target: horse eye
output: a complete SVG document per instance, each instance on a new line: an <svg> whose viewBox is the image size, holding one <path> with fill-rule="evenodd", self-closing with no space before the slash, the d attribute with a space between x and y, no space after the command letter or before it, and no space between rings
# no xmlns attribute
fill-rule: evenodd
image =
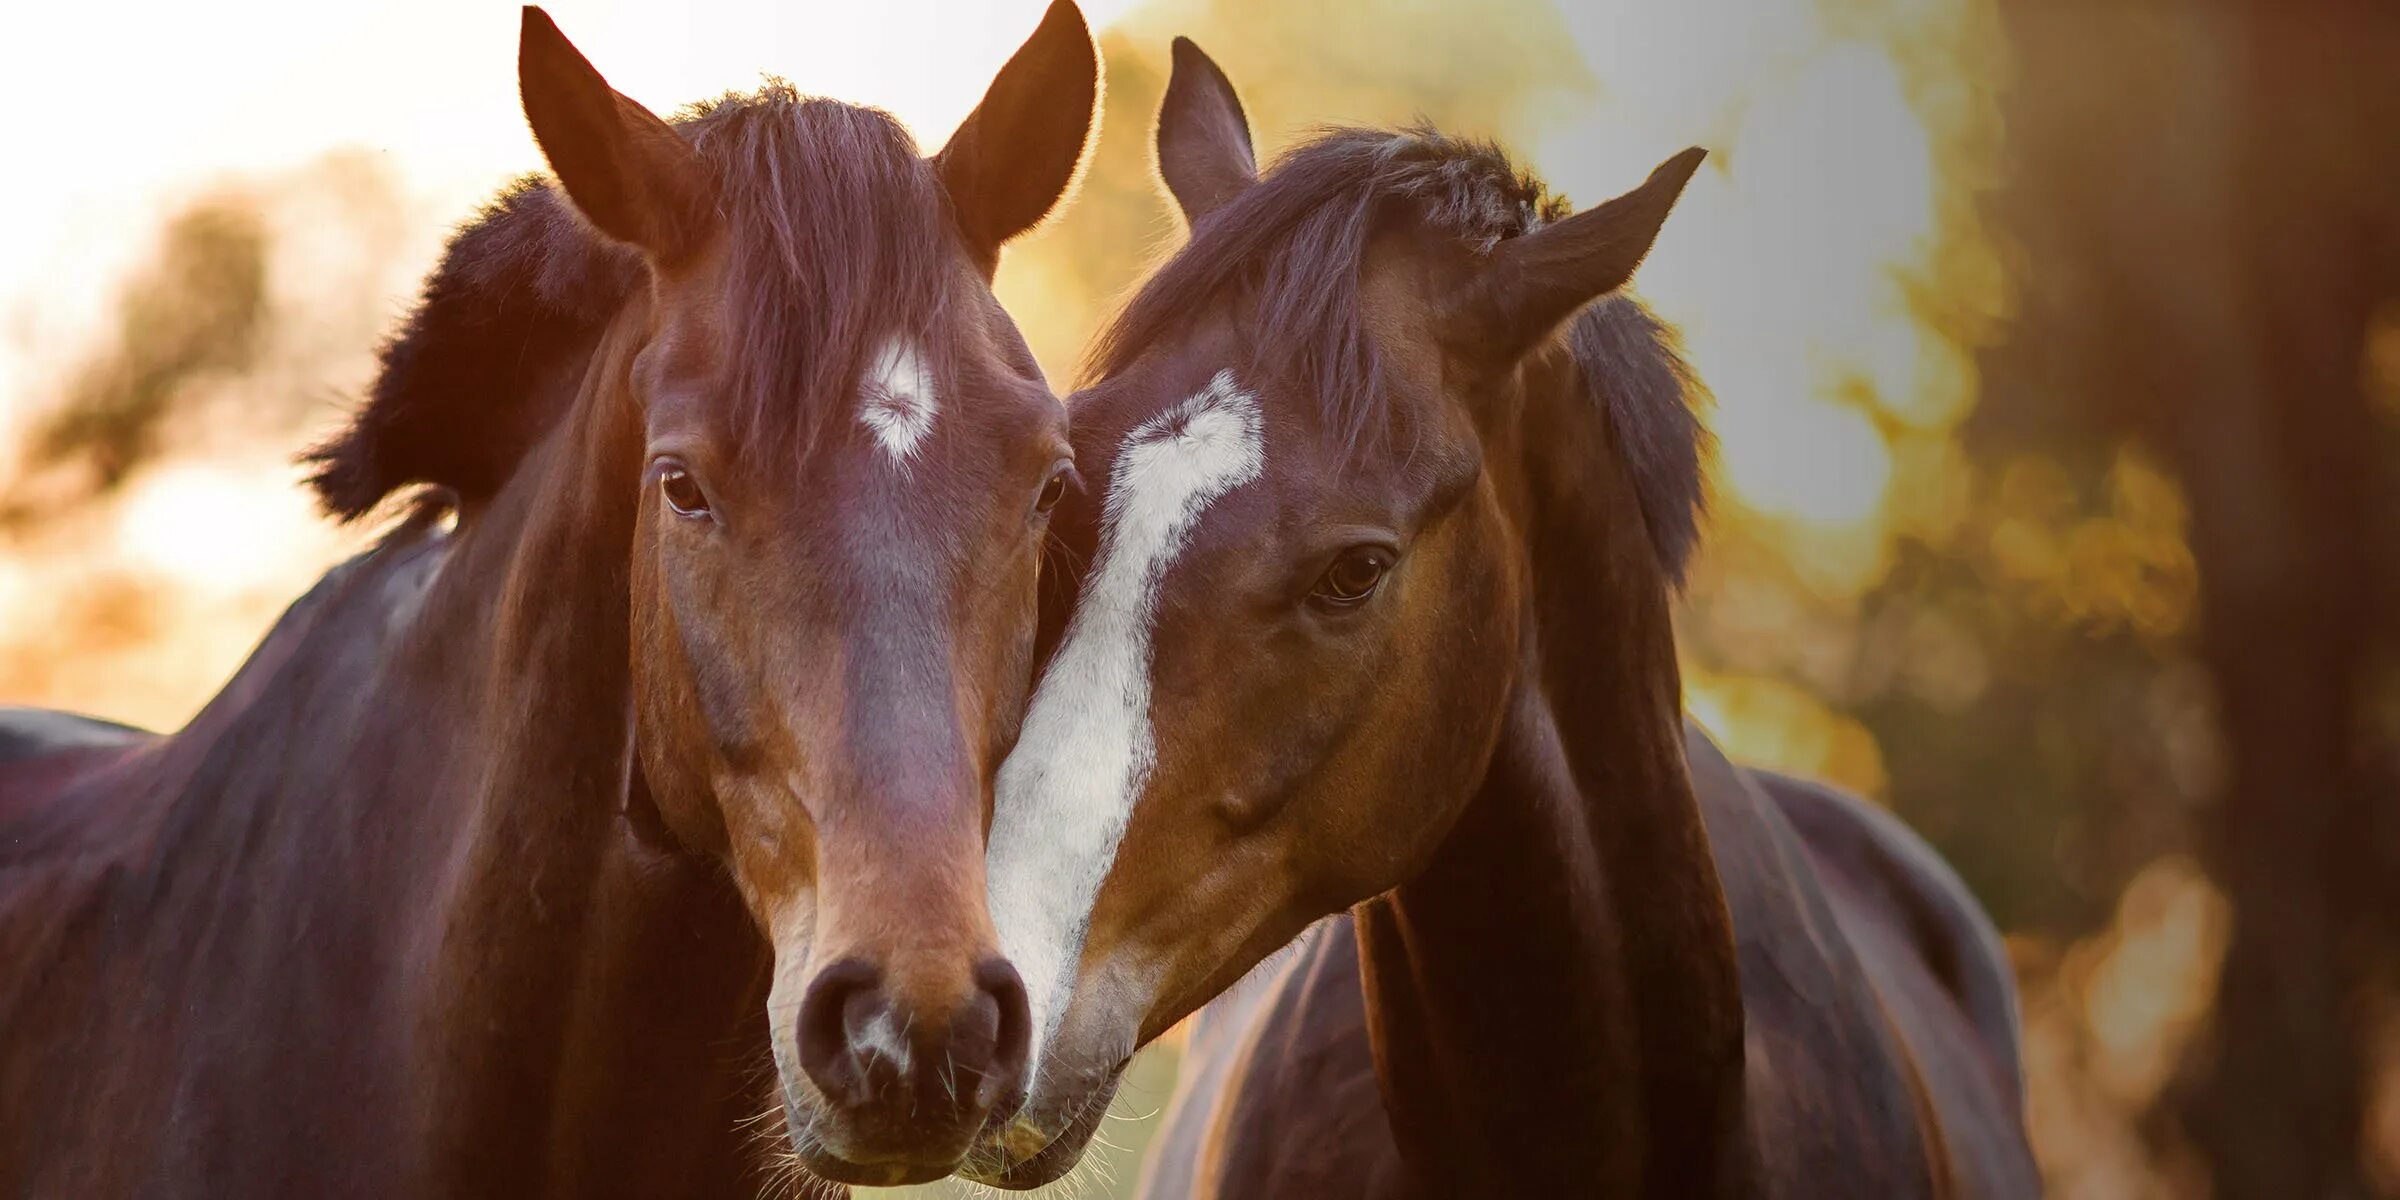
<svg viewBox="0 0 2400 1200"><path fill-rule="evenodd" d="M659 485L662 496L669 508L679 515L689 518L705 518L712 514L706 497L697 483L684 468L669 466L660 471Z"/></svg>
<svg viewBox="0 0 2400 1200"><path fill-rule="evenodd" d="M1343 552L1326 570L1312 589L1308 599L1321 608L1350 608L1362 603L1372 595L1394 563L1391 552L1381 547L1355 547Z"/></svg>
<svg viewBox="0 0 2400 1200"><path fill-rule="evenodd" d="M1052 474L1045 483L1037 498L1035 509L1038 514L1048 514L1060 503L1064 496L1069 482L1070 469L1060 469Z"/></svg>

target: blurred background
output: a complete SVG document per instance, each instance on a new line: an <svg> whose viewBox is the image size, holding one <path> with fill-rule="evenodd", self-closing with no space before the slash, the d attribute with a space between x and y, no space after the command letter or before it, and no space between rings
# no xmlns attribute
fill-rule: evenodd
<svg viewBox="0 0 2400 1200"><path fill-rule="evenodd" d="M2055 1197L2400 1196L2400 361L2400 19L2364 4L2035 0L1150 0L1093 0L1109 74L1104 131L1078 202L1005 259L1000 289L1063 388L1085 337L1181 230L1154 186L1149 138L1170 36L1194 35L1235 78L1269 154L1326 122L1434 122L1502 139L1557 189L1585 204L1615 194L1687 143L1714 151L1636 285L1675 324L1716 397L1715 515L1681 620L1692 709L1742 759L1835 780L1895 809L1950 856L2006 931L2023 984L2034 1137ZM449 229L510 176L540 166L514 100L515 7L503 3L242 1L200 6L45 6L12 14L0 55L14 182L0 192L0 698L174 728L216 690L287 601L374 531L337 529L311 511L291 458L340 422ZM1039 16L1039 0L972 5L735 0L676 6L561 0L552 12L618 87L661 111L778 73L808 90L887 107L937 147ZM1173 1038L1141 1062L1073 1195L1127 1196L1175 1069Z"/></svg>

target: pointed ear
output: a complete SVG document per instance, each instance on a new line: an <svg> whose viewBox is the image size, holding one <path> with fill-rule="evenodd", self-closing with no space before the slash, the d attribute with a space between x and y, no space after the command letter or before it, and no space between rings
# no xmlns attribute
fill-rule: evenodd
<svg viewBox="0 0 2400 1200"><path fill-rule="evenodd" d="M714 207L706 169L681 135L645 108L614 91L539 6L525 6L522 17L519 69L522 104L536 139L574 206L604 234L643 249L656 261L672 261L699 244Z"/></svg>
<svg viewBox="0 0 2400 1200"><path fill-rule="evenodd" d="M949 194L963 234L987 278L995 271L1001 246L1043 220L1075 181L1095 120L1100 82L1098 53L1083 16L1072 0L1055 0L1035 32L1002 69L980 103L935 158L936 169Z"/></svg>
<svg viewBox="0 0 2400 1200"><path fill-rule="evenodd" d="M1501 371L1514 365L1588 303L1625 285L1647 253L1675 202L1706 153L1693 147L1666 161L1635 190L1528 235L1500 243L1444 316L1452 350Z"/></svg>
<svg viewBox="0 0 2400 1200"><path fill-rule="evenodd" d="M1249 123L1234 88L1218 65L1187 37L1174 40L1171 79L1161 107L1156 138L1160 174L1190 225L1196 223L1257 181L1257 167Z"/></svg>

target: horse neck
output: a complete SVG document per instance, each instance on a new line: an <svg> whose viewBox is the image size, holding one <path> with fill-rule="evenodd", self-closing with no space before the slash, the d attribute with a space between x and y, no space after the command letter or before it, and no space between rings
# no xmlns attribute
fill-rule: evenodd
<svg viewBox="0 0 2400 1200"><path fill-rule="evenodd" d="M1633 491L1610 447L1603 416L1562 362L1529 369L1521 452L1488 461L1522 463L1522 476L1499 480L1529 556L1519 679L1488 774L1422 875L1361 907L1361 957L1387 1109L1413 1169L1444 1194L1723 1195L1738 1188L1744 1032L1732 929L1683 755L1680 691L1665 578L1637 520Z"/></svg>
<svg viewBox="0 0 2400 1200"><path fill-rule="evenodd" d="M623 1190L672 1163L660 1190L691 1189L695 1180L744 1170L734 1127L750 1105L737 1076L764 1057L760 952L741 905L719 873L669 847L646 818L630 740L630 573L644 425L624 379L643 319L639 300L603 337L567 415L490 505L470 518L448 567L460 585L426 619L453 624L430 643L470 718L438 752L454 755L454 830L427 919L439 923L418 970L428 1051L418 1089L431 1123L435 1161L456 1174L447 1183L494 1194Z"/></svg>

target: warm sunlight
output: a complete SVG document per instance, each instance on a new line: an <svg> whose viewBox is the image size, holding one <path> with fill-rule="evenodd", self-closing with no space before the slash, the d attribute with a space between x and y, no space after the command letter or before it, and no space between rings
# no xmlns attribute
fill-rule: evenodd
<svg viewBox="0 0 2400 1200"><path fill-rule="evenodd" d="M2400 441L2400 275L2361 247L2400 244L2387 115L2400 20L2287 18L2264 0L2207 9L1961 0L1083 0L1104 69L1098 132L1066 201L1006 246L992 290L1062 397L1084 383L1082 351L1134 286L1185 241L1186 221L1161 191L1155 137L1175 36L1199 42L1238 92L1264 163L1338 125L1430 125L1503 143L1516 164L1583 208L1624 192L1687 145L1709 151L1630 285L1672 329L1708 396L1707 518L1650 664L1734 761L1844 787L1923 834L2004 932L2023 1017L2028 1126L2048 1194L2078 1200L2197 1195L2250 1148L2282 1172L2310 1131L2248 1124L2245 1089L2264 1079L2294 1112L2359 1114L2354 1195L2400 1193L2400 998L2388 976L2390 807L2400 735L2400 656L2390 644L2391 465ZM394 526L395 502L344 525L319 510L299 456L345 426L450 238L513 178L547 169L518 97L519 5L501 0L226 0L205 5L41 3L10 11L0 53L11 174L0 194L0 707L60 708L172 731L203 710L297 597ZM615 88L663 115L778 76L800 91L888 109L929 152L949 138L1051 1L554 0L547 12ZM1142 1058L1065 1195L1132 1197L1179 1072L1208 1041L1173 1033ZM925 240L951 255L974 239L956 181L945 203L925 184ZM1090 61L1077 34L1073 86L1028 88L1081 121ZM0 786L0 900L10 884L12 796ZM874 202L785 208L887 216ZM1007 172L1043 155L1009 143ZM440 395L484 399L445 375Z"/></svg>

